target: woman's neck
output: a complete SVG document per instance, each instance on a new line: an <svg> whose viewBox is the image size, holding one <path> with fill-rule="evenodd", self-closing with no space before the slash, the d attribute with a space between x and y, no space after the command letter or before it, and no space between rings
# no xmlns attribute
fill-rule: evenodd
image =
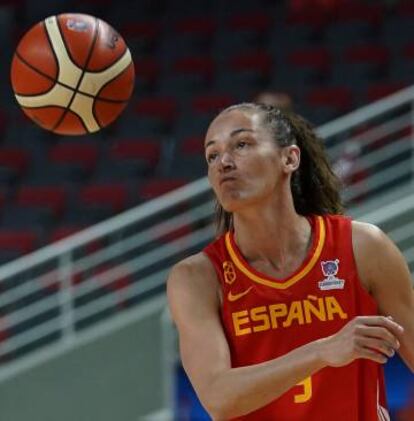
<svg viewBox="0 0 414 421"><path fill-rule="evenodd" d="M277 270L291 265L295 266L298 261L303 261L310 246L312 233L309 221L304 217L296 213L292 202L287 201L284 205L270 204L267 206L261 206L254 209L251 208L242 212L238 212L233 215L234 220L235 242L246 260L250 262L264 262Z"/></svg>

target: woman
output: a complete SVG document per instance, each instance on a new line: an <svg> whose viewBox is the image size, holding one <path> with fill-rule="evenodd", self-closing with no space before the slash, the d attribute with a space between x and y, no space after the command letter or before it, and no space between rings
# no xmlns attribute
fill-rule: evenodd
<svg viewBox="0 0 414 421"><path fill-rule="evenodd" d="M230 107L219 114L210 125L205 138L205 152L208 165L208 176L218 201L217 211L220 236L201 252L178 263L171 272L168 282L168 296L171 312L179 332L181 358L185 369L201 401L214 420L347 421L389 420L386 405L382 365L398 350L408 367L414 372L414 301L409 270L400 252L379 229L369 224L352 221L343 216L336 178L330 168L321 144L308 123L294 113L283 113L274 107L247 103Z"/></svg>

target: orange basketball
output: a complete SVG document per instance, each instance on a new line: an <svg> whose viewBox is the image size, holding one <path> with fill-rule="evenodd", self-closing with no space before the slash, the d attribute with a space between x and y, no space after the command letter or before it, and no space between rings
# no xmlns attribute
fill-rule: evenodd
<svg viewBox="0 0 414 421"><path fill-rule="evenodd" d="M26 115L42 127L53 132L66 135L77 135L95 132L106 126L115 120L125 107L133 91L134 79L134 68L130 52L121 36L107 23L95 17L83 14L63 14L47 18L30 29L22 38L14 55L11 68L11 80L16 99Z"/></svg>

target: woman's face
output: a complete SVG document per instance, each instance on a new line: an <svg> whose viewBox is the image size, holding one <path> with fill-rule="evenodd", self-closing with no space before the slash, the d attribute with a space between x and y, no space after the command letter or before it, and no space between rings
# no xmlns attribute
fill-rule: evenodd
<svg viewBox="0 0 414 421"><path fill-rule="evenodd" d="M247 205L257 203L276 193L278 184L285 178L289 179L288 175L290 171L286 167L287 157L292 154L292 149L297 150L296 146L282 148L278 147L269 129L261 124L259 112L252 111L247 112L236 109L219 115L210 125L205 138L205 153L208 166L208 177L218 200L225 210L229 212L234 212Z"/></svg>

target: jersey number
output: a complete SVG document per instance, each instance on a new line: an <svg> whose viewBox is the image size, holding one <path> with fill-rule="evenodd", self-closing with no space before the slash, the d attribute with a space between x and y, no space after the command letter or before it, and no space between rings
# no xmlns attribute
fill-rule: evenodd
<svg viewBox="0 0 414 421"><path fill-rule="evenodd" d="M294 398L295 403L303 403L309 400L312 396L312 379L310 376L295 386L299 386L303 387L303 392L300 394L295 395Z"/></svg>

